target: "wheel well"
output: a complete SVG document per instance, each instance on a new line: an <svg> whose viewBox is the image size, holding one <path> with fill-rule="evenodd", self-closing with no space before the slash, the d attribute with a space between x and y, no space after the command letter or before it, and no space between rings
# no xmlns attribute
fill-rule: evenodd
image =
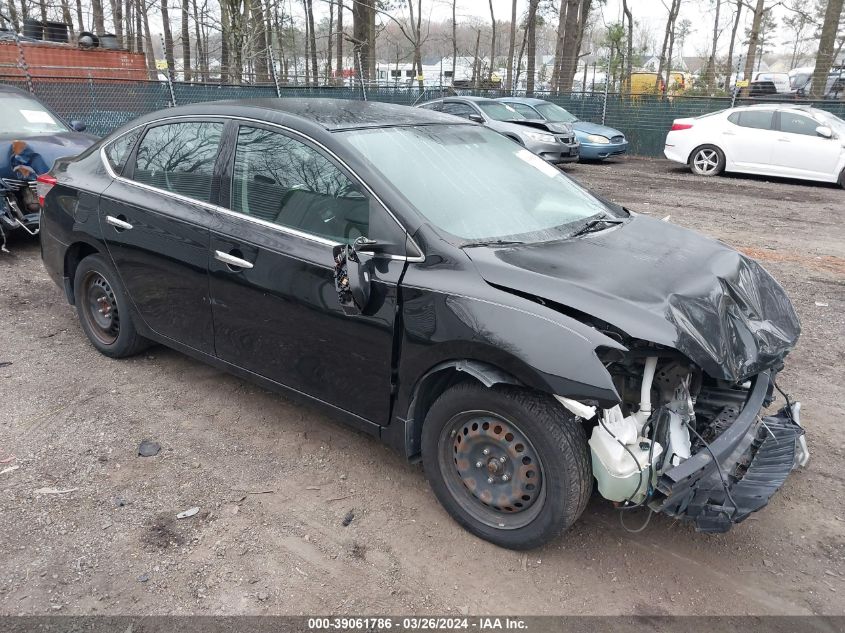
<svg viewBox="0 0 845 633"><path fill-rule="evenodd" d="M694 154L701 149L705 147L711 147L719 151L725 159L726 155L723 149L717 145L712 143L705 143L695 147L689 154L687 159L687 163L690 163Z"/></svg>
<svg viewBox="0 0 845 633"><path fill-rule="evenodd" d="M409 409L407 420L412 423L411 447L408 457L412 457L419 452L423 424L428 411L437 398L447 390L458 384L469 381L476 381L489 388L497 384L509 384L521 386L521 382L506 372L490 364L471 360L459 360L442 363L429 370L416 384Z"/></svg>
<svg viewBox="0 0 845 633"><path fill-rule="evenodd" d="M66 291L68 295L68 300L71 305L74 305L75 301L73 294L73 282L79 263L86 257L93 254L99 254L100 251L88 243L82 242L77 242L69 247L65 253L64 270L64 276L66 280Z"/></svg>

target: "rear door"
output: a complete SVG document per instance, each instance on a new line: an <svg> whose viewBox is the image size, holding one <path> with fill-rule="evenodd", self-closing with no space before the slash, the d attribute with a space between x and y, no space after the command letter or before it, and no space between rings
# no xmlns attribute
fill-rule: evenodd
<svg viewBox="0 0 845 633"><path fill-rule="evenodd" d="M232 210L221 217L223 224L212 232L210 271L216 351L221 359L373 422L387 425L390 409L395 318L397 313L397 286L404 269L405 233L373 196L324 150L303 137L256 124L240 124L231 155L228 159L221 202ZM394 245L394 258L378 258L372 277L373 299L367 315L344 314L335 289L332 248L339 243L349 243L361 235Z"/></svg>
<svg viewBox="0 0 845 633"><path fill-rule="evenodd" d="M131 154L123 171L102 195L99 208L100 222L110 255L129 296L142 320L157 334L207 353L213 353L214 345L208 284L209 230L216 218L214 208L219 189L219 177L214 170L224 126L223 120L180 120L149 126Z"/></svg>
<svg viewBox="0 0 845 633"><path fill-rule="evenodd" d="M737 168L742 171L751 171L757 173L768 173L772 172L771 158L774 152L778 133L774 128L774 109L747 109L732 113L728 118L728 123L723 127L722 134L723 145L727 159Z"/></svg>
<svg viewBox="0 0 845 633"><path fill-rule="evenodd" d="M835 181L838 176L837 170L842 151L841 140L822 137L816 133L816 128L822 124L806 114L785 109L778 112L777 128L779 132L777 136L777 150L774 154L772 160L784 176Z"/></svg>

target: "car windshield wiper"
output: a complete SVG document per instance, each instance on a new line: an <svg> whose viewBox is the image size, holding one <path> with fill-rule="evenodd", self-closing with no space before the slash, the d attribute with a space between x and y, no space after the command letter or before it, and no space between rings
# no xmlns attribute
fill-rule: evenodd
<svg viewBox="0 0 845 633"><path fill-rule="evenodd" d="M575 237L589 233L603 230L609 226L623 224L625 219L605 216L603 217L595 218L589 221L574 232L568 237Z"/></svg>
<svg viewBox="0 0 845 633"><path fill-rule="evenodd" d="M480 241L468 243L461 246L461 248L481 247L490 246L499 246L518 245L523 244L526 242L515 240L490 240L486 241Z"/></svg>

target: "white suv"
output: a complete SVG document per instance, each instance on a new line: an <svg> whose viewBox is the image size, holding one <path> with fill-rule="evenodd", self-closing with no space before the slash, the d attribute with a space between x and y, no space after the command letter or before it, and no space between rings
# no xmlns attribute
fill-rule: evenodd
<svg viewBox="0 0 845 633"><path fill-rule="evenodd" d="M666 137L664 153L669 160L689 165L693 173L704 176L713 176L725 171L730 171L829 182L838 182L845 188L845 121L825 111L809 107L778 104L762 104L728 109L693 118L676 119Z"/></svg>

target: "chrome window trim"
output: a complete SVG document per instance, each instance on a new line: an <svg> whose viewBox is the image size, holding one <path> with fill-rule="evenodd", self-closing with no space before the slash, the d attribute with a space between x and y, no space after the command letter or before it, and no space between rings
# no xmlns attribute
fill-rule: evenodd
<svg viewBox="0 0 845 633"><path fill-rule="evenodd" d="M304 133L280 124L247 117L231 115L197 114L193 115L178 115L137 124L99 149L100 157L108 175L114 180L143 189L162 194L180 201L198 205L209 210L245 220L275 231L331 247L344 245L342 243L292 228L276 224L216 205L198 200L120 176L112 169L105 152L107 146L111 146L115 141L143 126L187 119L215 119L241 121L274 127L306 140L324 151L352 175L378 203L396 223L419 254L418 256L408 256L376 254L378 258L420 263L425 261L425 254L401 223L384 202L372 189L349 165L323 144Z"/></svg>

